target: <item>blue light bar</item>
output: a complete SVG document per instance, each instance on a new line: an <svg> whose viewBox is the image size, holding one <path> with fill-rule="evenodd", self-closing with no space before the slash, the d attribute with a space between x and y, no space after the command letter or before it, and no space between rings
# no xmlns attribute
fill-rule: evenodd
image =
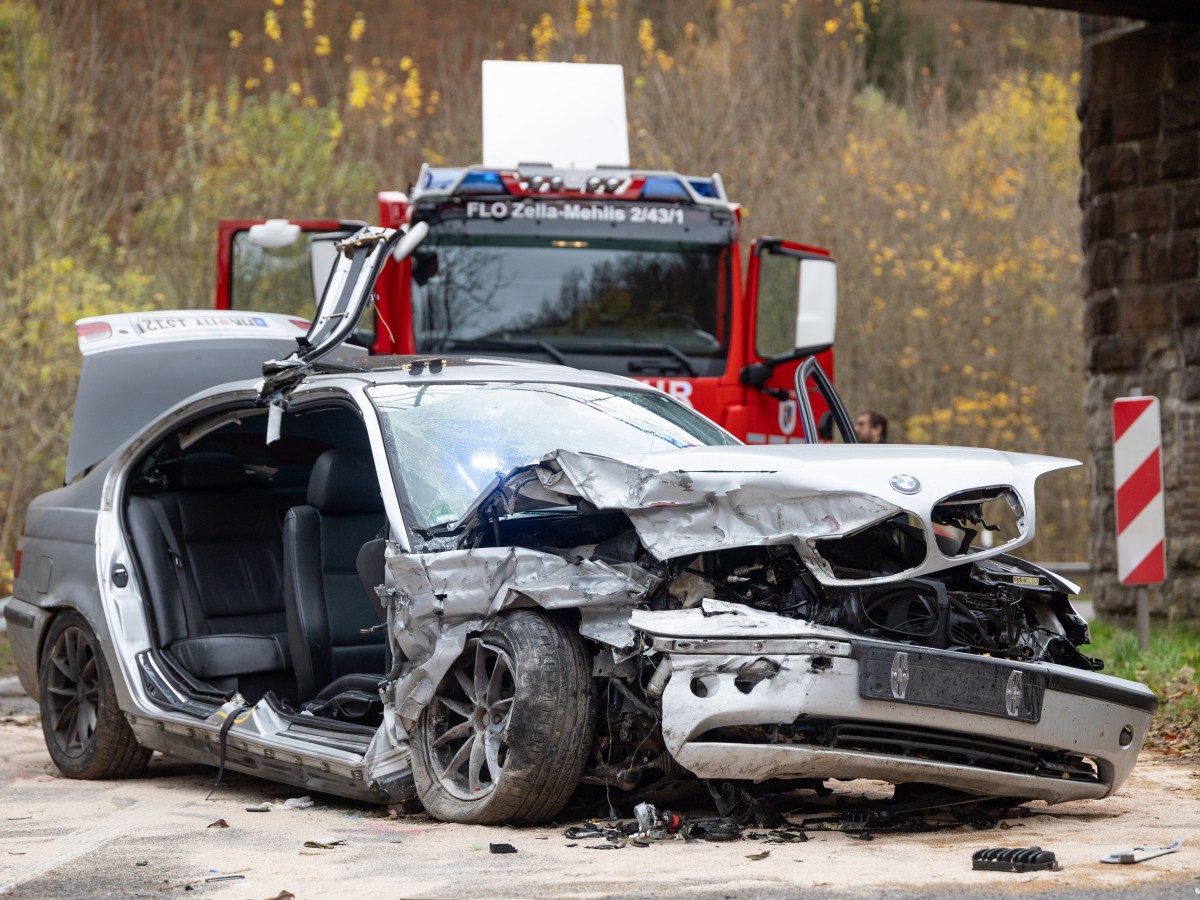
<svg viewBox="0 0 1200 900"><path fill-rule="evenodd" d="M507 193L507 189L505 188L498 172L492 171L469 171L460 184L458 190L459 194L478 193L492 194L501 193Z"/></svg>
<svg viewBox="0 0 1200 900"><path fill-rule="evenodd" d="M679 179L670 177L648 177L645 182L640 195L642 200L690 200L691 197L687 189Z"/></svg>
<svg viewBox="0 0 1200 900"><path fill-rule="evenodd" d="M720 199L712 178L689 178L688 183L701 197L715 199Z"/></svg>

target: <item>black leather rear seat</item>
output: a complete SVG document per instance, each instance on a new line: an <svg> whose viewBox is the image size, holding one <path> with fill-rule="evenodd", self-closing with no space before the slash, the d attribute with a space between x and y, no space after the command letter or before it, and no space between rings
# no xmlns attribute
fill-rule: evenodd
<svg viewBox="0 0 1200 900"><path fill-rule="evenodd" d="M128 508L129 526L149 591L160 644L191 674L223 690L239 690L252 700L269 688L290 694L294 688L283 596L282 539L277 500L268 489L248 484L245 471L236 456L220 453L196 453L180 459L167 473L170 490L156 494L131 496Z"/></svg>

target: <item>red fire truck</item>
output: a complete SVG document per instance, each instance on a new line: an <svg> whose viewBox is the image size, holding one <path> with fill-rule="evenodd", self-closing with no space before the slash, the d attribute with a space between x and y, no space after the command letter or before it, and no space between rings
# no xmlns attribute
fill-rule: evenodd
<svg viewBox="0 0 1200 900"><path fill-rule="evenodd" d="M391 191L379 193L379 223L391 227L427 222L430 234L412 258L386 267L380 279L375 314L361 325L357 341L377 353L512 356L622 374L646 381L691 405L749 443L776 443L802 440L791 388L797 361L814 352L830 374L836 309L835 265L825 250L764 236L752 241L743 281L740 243L741 208L727 199L720 175L700 177L625 168L567 171L525 164L513 169L423 167L409 195ZM222 222L218 249L217 308L258 309L306 316L332 262L333 244L361 222L271 220Z"/></svg>

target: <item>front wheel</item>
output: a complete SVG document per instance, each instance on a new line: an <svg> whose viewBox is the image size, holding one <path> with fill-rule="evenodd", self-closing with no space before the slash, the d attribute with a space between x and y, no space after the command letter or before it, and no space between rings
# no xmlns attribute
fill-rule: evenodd
<svg viewBox="0 0 1200 900"><path fill-rule="evenodd" d="M471 638L419 718L413 736L412 767L418 795L427 812L440 820L476 824L534 824L549 821L563 808L576 787L592 742L595 696L588 656L576 630L533 610L519 610L501 616L481 634Z"/></svg>
<svg viewBox="0 0 1200 900"><path fill-rule="evenodd" d="M135 774L146 767L152 752L140 746L118 706L110 674L94 632L78 612L68 611L57 615L50 626L39 668L40 708L44 736L50 756L65 777L81 779L107 779Z"/></svg>

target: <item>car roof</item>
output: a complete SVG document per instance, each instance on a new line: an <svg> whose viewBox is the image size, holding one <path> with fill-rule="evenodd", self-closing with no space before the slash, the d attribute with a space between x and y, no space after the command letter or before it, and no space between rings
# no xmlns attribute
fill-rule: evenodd
<svg viewBox="0 0 1200 900"><path fill-rule="evenodd" d="M545 363L499 357L423 355L385 355L321 361L314 367L317 373L308 377L307 383L320 383L325 376L364 376L374 384L451 381L510 382L532 381L552 383L603 385L649 389L650 385L622 376L571 367L554 363Z"/></svg>

